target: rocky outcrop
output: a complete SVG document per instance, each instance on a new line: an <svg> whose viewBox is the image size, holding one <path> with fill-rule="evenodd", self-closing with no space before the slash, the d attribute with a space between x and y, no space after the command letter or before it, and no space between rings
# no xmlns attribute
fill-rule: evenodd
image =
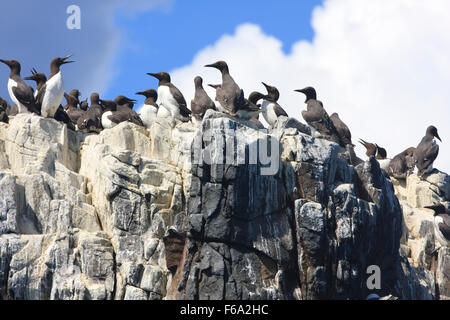
<svg viewBox="0 0 450 320"><path fill-rule="evenodd" d="M402 249L402 253L411 263L420 277L420 281L429 287L429 293L433 296L441 299L450 300L450 248L442 248L435 237L433 211L423 207L441 203L449 207L450 205L450 176L442 172L436 171L422 179L414 174L409 176L404 180L399 180L393 179L396 194L402 205L405 225L404 232L401 243Z"/></svg>
<svg viewBox="0 0 450 320"><path fill-rule="evenodd" d="M355 167L349 165L347 153L337 144L310 136L308 127L292 119L286 119L270 132L209 110L202 124L155 122L149 130L127 123L91 136L69 130L61 122L21 113L0 128L0 299L130 299L134 300L175 299L365 299L371 292L383 296L391 294L402 299L431 299L448 297L448 249L440 249L438 258L430 259L422 252L433 252L430 213L425 212L418 229L411 223L399 188L403 188L413 208L428 204L438 194L440 199L448 199L448 178L437 178L425 186L394 182L398 200L392 183L374 158ZM374 270L380 272L379 286L367 285ZM434 290L435 282L440 289Z"/></svg>

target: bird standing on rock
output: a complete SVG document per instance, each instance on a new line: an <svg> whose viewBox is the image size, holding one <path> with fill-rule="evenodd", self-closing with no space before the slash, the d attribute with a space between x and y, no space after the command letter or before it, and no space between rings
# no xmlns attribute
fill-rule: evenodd
<svg viewBox="0 0 450 320"><path fill-rule="evenodd" d="M264 98L261 107L263 116L267 123L273 128L277 122L280 116L288 117L288 115L284 109L277 103L280 95L278 89L275 87L268 85L263 82L262 84L265 86L268 93Z"/></svg>
<svg viewBox="0 0 450 320"><path fill-rule="evenodd" d="M157 118L158 111L159 107L156 102L158 97L157 91L153 89L149 89L144 91L135 93L138 95L142 95L146 97L146 99L142 108L141 107L140 116L142 120L142 121L147 129L150 129L151 125Z"/></svg>
<svg viewBox="0 0 450 320"><path fill-rule="evenodd" d="M342 147L346 147L348 145L354 146L352 142L352 138L351 133L347 125L340 119L338 114L337 113L333 113L330 117L330 119L332 122L336 130L338 135L341 142L340 144Z"/></svg>
<svg viewBox="0 0 450 320"><path fill-rule="evenodd" d="M64 94L64 83L62 78L62 74L60 68L62 65L75 62L67 60L72 56L70 55L63 58L55 58L51 61L50 66L50 75L44 86L39 91L36 100L39 105L41 105L41 115L44 117L54 117L55 113L61 104Z"/></svg>
<svg viewBox="0 0 450 320"><path fill-rule="evenodd" d="M433 170L433 162L437 157L439 153L439 146L434 139L435 137L442 142L441 138L440 138L436 127L430 125L427 129L426 134L416 148L414 152L414 158L416 166L417 167L419 176L422 177Z"/></svg>
<svg viewBox="0 0 450 320"><path fill-rule="evenodd" d="M223 109L234 117L239 109L245 108L247 103L244 97L244 92L237 84L231 76L229 70L227 63L224 61L219 61L212 64L206 65L204 66L217 69L222 73L222 84L216 90L216 96L215 100L219 102Z"/></svg>
<svg viewBox="0 0 450 320"><path fill-rule="evenodd" d="M310 87L306 87L306 88L294 91L305 94L306 98L307 110L302 111L302 115L305 121L319 133L324 139L332 141L336 143L340 142L333 124L328 114L325 110L322 102L317 100L317 96L315 88Z"/></svg>
<svg viewBox="0 0 450 320"><path fill-rule="evenodd" d="M140 117L133 109L136 100L132 99L126 97L121 95L121 96L116 97L114 101L116 105L116 112L113 111L112 121L117 124L126 121L133 123L139 126L145 126Z"/></svg>
<svg viewBox="0 0 450 320"><path fill-rule="evenodd" d="M214 101L210 98L206 92L203 87L203 79L198 76L194 78L195 89L195 93L194 98L191 102L191 109L194 120L198 122L201 122L207 110L210 109L215 110L216 108Z"/></svg>
<svg viewBox="0 0 450 320"><path fill-rule="evenodd" d="M73 124L77 124L79 118L82 117L85 113L86 112L82 110L77 108L78 101L77 98L72 94L76 93L71 91L73 93L71 94L66 94L65 92L64 96L67 102L66 106L64 106L64 111L66 112L70 119Z"/></svg>
<svg viewBox="0 0 450 320"><path fill-rule="evenodd" d="M434 228L436 237L438 241L442 246L446 247L450 247L450 211L442 204L438 204L431 206L427 206L424 208L429 209L434 211Z"/></svg>
<svg viewBox="0 0 450 320"><path fill-rule="evenodd" d="M77 124L78 129L86 133L91 132L100 132L102 129L101 118L103 113L103 109L100 103L100 98L98 93L92 93L90 97L91 101L90 107L85 114L78 119Z"/></svg>
<svg viewBox="0 0 450 320"><path fill-rule="evenodd" d="M190 120L191 110L188 109L185 99L180 90L171 83L171 79L169 74L165 72L160 72L158 73L149 73L147 74L154 77L159 80L158 89L158 95L161 102L161 106L168 110L173 118L186 122Z"/></svg>
<svg viewBox="0 0 450 320"><path fill-rule="evenodd" d="M19 62L15 60L4 60L0 59L0 63L1 62L5 64L10 68L10 73L8 83L8 91L11 99L18 109L18 113L35 113L40 114L40 110L36 107L33 89L25 83L22 79L20 75L21 70L21 66Z"/></svg>
<svg viewBox="0 0 450 320"><path fill-rule="evenodd" d="M388 172L389 175L397 179L406 179L407 175L413 173L415 165L414 156L415 147L410 147L401 153L395 156L391 161L389 165Z"/></svg>

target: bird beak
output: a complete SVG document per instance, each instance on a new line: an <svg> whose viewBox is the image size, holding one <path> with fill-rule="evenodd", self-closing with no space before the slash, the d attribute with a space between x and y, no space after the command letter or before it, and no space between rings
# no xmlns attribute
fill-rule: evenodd
<svg viewBox="0 0 450 320"><path fill-rule="evenodd" d="M304 89L296 89L298 90L293 90L296 92L304 93Z"/></svg>
<svg viewBox="0 0 450 320"><path fill-rule="evenodd" d="M10 66L9 62L5 60L0 59L0 63L1 62L9 66Z"/></svg>
<svg viewBox="0 0 450 320"><path fill-rule="evenodd" d="M441 143L442 141L438 134L436 134L436 137Z"/></svg>
<svg viewBox="0 0 450 320"><path fill-rule="evenodd" d="M217 68L217 66L214 62L214 64L209 64L204 66L204 67Z"/></svg>
<svg viewBox="0 0 450 320"><path fill-rule="evenodd" d="M153 73L147 73L147 75L151 76L159 80L160 80L160 78L159 74Z"/></svg>
<svg viewBox="0 0 450 320"><path fill-rule="evenodd" d="M262 83L265 87L267 89L270 87L265 83L263 81Z"/></svg>
<svg viewBox="0 0 450 320"><path fill-rule="evenodd" d="M34 80L33 77L34 76L27 76L29 77L25 77L24 80Z"/></svg>
<svg viewBox="0 0 450 320"><path fill-rule="evenodd" d="M143 92L137 92L136 95L144 95Z"/></svg>
<svg viewBox="0 0 450 320"><path fill-rule="evenodd" d="M63 60L63 64L66 64L76 62L74 61L68 61L66 60L73 56L73 54L71 54L62 59Z"/></svg>

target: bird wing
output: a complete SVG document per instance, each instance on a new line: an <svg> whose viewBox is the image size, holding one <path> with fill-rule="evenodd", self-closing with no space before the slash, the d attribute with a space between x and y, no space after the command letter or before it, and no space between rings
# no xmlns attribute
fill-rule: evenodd
<svg viewBox="0 0 450 320"><path fill-rule="evenodd" d="M418 163L423 169L428 168L434 161L437 157L439 152L439 145L434 145L424 151L422 159L422 164Z"/></svg>
<svg viewBox="0 0 450 320"><path fill-rule="evenodd" d="M389 173L395 175L401 175L406 173L407 169L406 163L406 159L402 155L398 155L392 159L392 160L389 165Z"/></svg>
<svg viewBox="0 0 450 320"><path fill-rule="evenodd" d="M283 116L288 117L288 115L282 107L276 104L275 103L274 109L273 107L275 113L277 117Z"/></svg>
<svg viewBox="0 0 450 320"><path fill-rule="evenodd" d="M29 111L33 112L37 112L33 93L33 89L30 87L25 85L23 86L16 86L12 88L13 93L14 95L20 103L24 105Z"/></svg>

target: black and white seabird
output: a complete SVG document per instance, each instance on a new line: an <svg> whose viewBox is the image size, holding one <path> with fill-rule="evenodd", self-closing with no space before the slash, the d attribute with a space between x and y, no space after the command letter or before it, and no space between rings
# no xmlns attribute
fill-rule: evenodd
<svg viewBox="0 0 450 320"><path fill-rule="evenodd" d="M136 100L132 99L126 97L121 95L115 98L114 102L116 103L116 112L112 113L119 113L114 116L116 117L115 121L119 121L118 123L125 122L123 121L128 121L140 126L145 126L140 117L133 109Z"/></svg>
<svg viewBox="0 0 450 320"><path fill-rule="evenodd" d="M103 113L101 117L101 121L103 129L110 129L114 127L121 122L125 121L127 120L121 120L118 118L124 118L117 115L117 104L115 101L105 100L99 99L101 100L99 100L103 109ZM125 108L129 109L126 105L122 112L123 113L128 114L127 110Z"/></svg>
<svg viewBox="0 0 450 320"><path fill-rule="evenodd" d="M171 79L169 74L165 72L160 72L158 73L146 73L149 75L154 77L159 80L158 89L158 95L161 102L160 105L169 111L172 117L179 120L184 121L190 121L191 110L187 109L187 104L184 97L178 88L171 83Z"/></svg>
<svg viewBox="0 0 450 320"><path fill-rule="evenodd" d="M359 143L362 144L366 149L366 153L367 157L376 157L377 160L385 160L387 157L387 153L385 149L377 145L378 144L368 142L360 138Z"/></svg>
<svg viewBox="0 0 450 320"><path fill-rule="evenodd" d="M247 121L254 119L258 120L259 116L259 115L262 111L261 109L261 105L256 103L260 100L265 96L258 92L252 92L247 100L246 98L245 100L245 104L239 107L235 114L238 118Z"/></svg>
<svg viewBox="0 0 450 320"><path fill-rule="evenodd" d="M156 102L158 98L158 95L156 90L152 89L149 89L144 91L135 93L138 95L142 95L146 97L146 99L140 111L140 117L146 128L149 129L154 121L157 119L158 111L159 107L157 103Z"/></svg>
<svg viewBox="0 0 450 320"><path fill-rule="evenodd" d="M435 137L442 142L441 138L440 138L436 127L431 126L427 128L426 134L416 148L414 154L415 164L418 170L418 174L422 177L433 170L433 161L437 158L439 151L439 145L435 143Z"/></svg>
<svg viewBox="0 0 450 320"><path fill-rule="evenodd" d="M92 93L90 97L91 101L90 107L85 114L78 119L77 124L78 129L84 132L100 132L102 129L101 118L103 113L103 109L100 103L99 93Z"/></svg>
<svg viewBox="0 0 450 320"><path fill-rule="evenodd" d="M341 142L341 146L345 147L348 145L354 146L352 142L351 132L350 131L347 125L342 121L337 113L333 113L330 117L330 119L332 122L336 130L338 135Z"/></svg>
<svg viewBox="0 0 450 320"><path fill-rule="evenodd" d="M435 235L438 241L442 246L446 247L450 247L450 211L442 204L438 204L431 206L427 206L424 208L430 209L434 211L434 225Z"/></svg>
<svg viewBox="0 0 450 320"><path fill-rule="evenodd" d="M6 101L0 97L0 122L8 123L9 122L9 118L7 113L8 105L7 101Z"/></svg>
<svg viewBox="0 0 450 320"><path fill-rule="evenodd" d="M206 92L203 87L203 79L197 75L194 80L195 88L195 92L194 99L191 100L191 109L193 117L197 122L201 122L207 110L210 109L215 110L216 108L214 101L210 98Z"/></svg>
<svg viewBox="0 0 450 320"><path fill-rule="evenodd" d="M34 97L36 98L39 92L45 84L47 80L47 78L45 74L41 73L39 73L33 68L31 71L32 75L24 78L24 80L28 80L35 81L36 85L36 88L34 92ZM40 106L38 106L38 109L40 109Z"/></svg>
<svg viewBox="0 0 450 320"><path fill-rule="evenodd" d="M41 106L41 115L44 117L54 117L57 110L61 104L64 96L64 85L60 68L64 64L75 62L67 60L72 56L70 55L63 58L55 58L51 61L50 66L50 75L46 83L38 93L36 100Z"/></svg>
<svg viewBox="0 0 450 320"><path fill-rule="evenodd" d="M406 179L407 175L413 173L415 166L414 155L415 147L410 147L401 153L395 156L390 162L388 170L388 174L393 177L397 179Z"/></svg>
<svg viewBox="0 0 450 320"><path fill-rule="evenodd" d="M4 60L0 59L0 63L1 62L7 65L10 69L10 73L8 83L8 91L11 99L18 109L18 113L34 113L41 114L36 106L33 89L24 82L20 76L21 66L19 62L15 60Z"/></svg>
<svg viewBox="0 0 450 320"><path fill-rule="evenodd" d="M219 102L224 109L230 114L234 116L239 109L245 108L247 102L245 101L244 92L237 84L231 76L229 70L227 63L223 61L219 61L212 64L206 65L204 66L218 69L222 75L222 84L216 90L216 96L215 100Z"/></svg>
<svg viewBox="0 0 450 320"><path fill-rule="evenodd" d="M284 109L278 104L278 100L280 95L278 90L276 87L265 84L267 83L262 82L266 89L268 93L263 99L261 106L262 113L264 118L269 125L273 128L276 124L280 116L288 117L288 115Z"/></svg>
<svg viewBox="0 0 450 320"><path fill-rule="evenodd" d="M305 94L306 98L305 102L307 105L307 110L302 110L302 115L307 124L316 130L322 138L338 143L339 143L339 138L332 122L321 101L317 100L317 94L315 89L311 87L306 87L306 88L294 91Z"/></svg>
<svg viewBox="0 0 450 320"><path fill-rule="evenodd" d="M64 111L66 112L70 119L73 124L77 124L80 117L82 117L85 113L86 112L82 110L77 108L78 100L76 94L77 93L72 91L68 94L64 93L64 96L67 102L66 106L64 106Z"/></svg>

